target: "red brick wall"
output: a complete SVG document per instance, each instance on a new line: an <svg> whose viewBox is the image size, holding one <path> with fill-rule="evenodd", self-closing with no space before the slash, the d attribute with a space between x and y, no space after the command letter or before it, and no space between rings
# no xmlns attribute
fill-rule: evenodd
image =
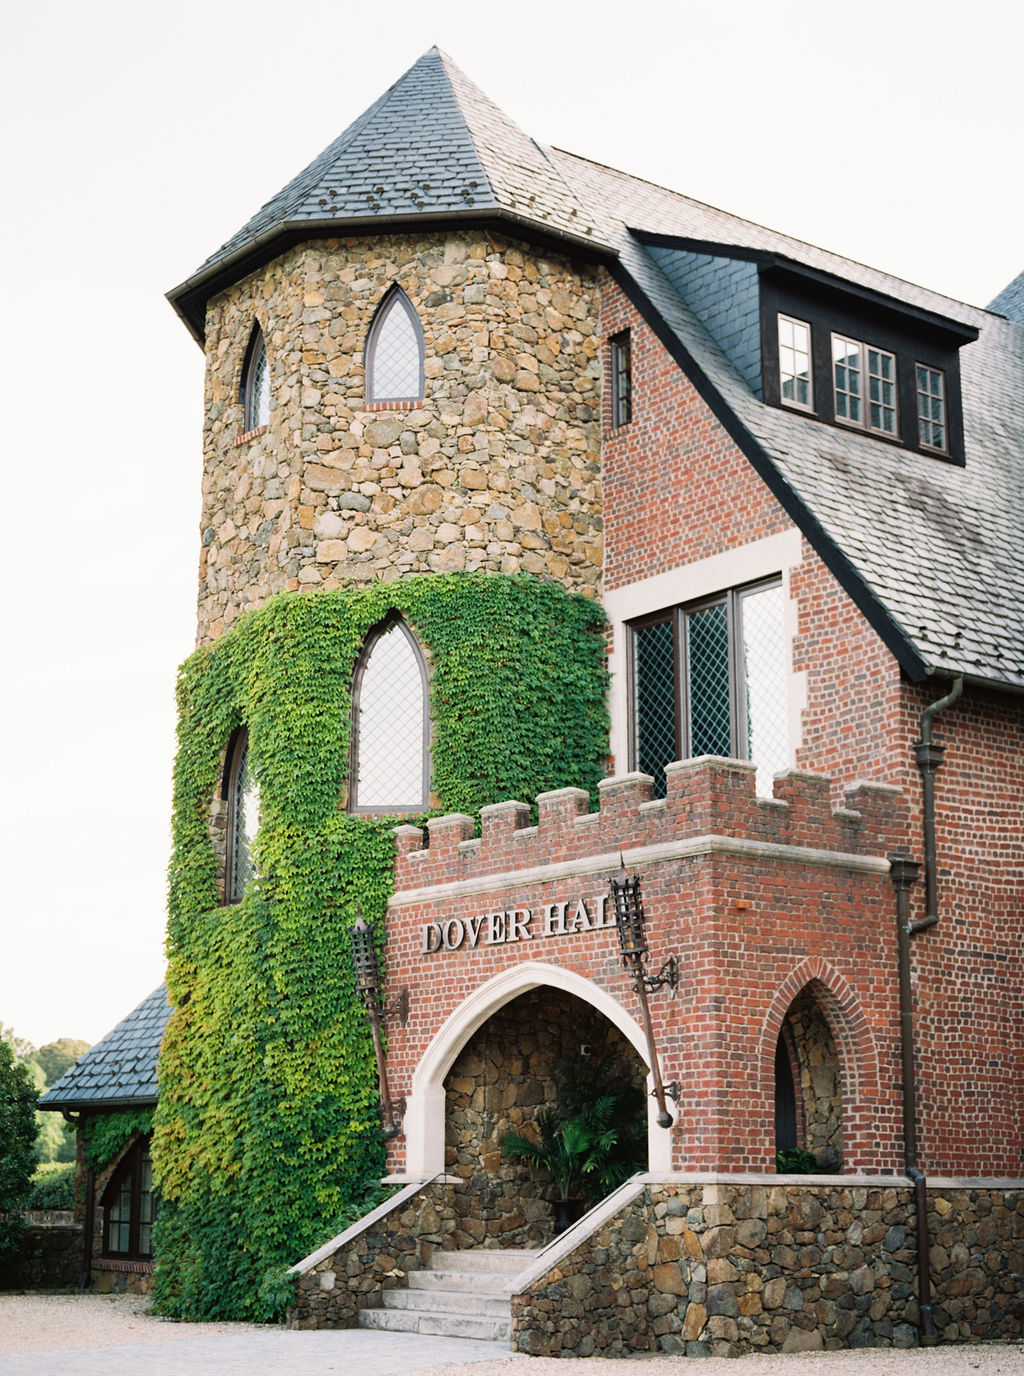
<svg viewBox="0 0 1024 1376"><path fill-rule="evenodd" d="M483 838L472 842L469 818L440 818L430 824L430 849L424 852L412 828L400 832L396 898L388 923L389 981L413 991L409 1023L390 1030L389 1065L395 1093L408 1093L415 1066L447 1017L489 978L525 960L559 964L594 982L639 1021L638 1002L620 966L613 925L561 936L534 935L513 943L489 944L485 918L477 947L423 954L423 926L571 899L604 894L619 849L653 848L708 835L748 839L759 846L714 852L697 845L691 854L640 851L653 960L678 953L683 974L678 998L653 994L652 1010L666 1077L684 1086L673 1136L673 1164L682 1169L771 1170L774 1156L773 1050L791 999L811 980L833 1028L844 1069L844 1159L847 1170L897 1171L902 1159L898 1090L899 1044L893 893L883 866L857 866L857 856L880 857L903 829L899 798L890 791L867 788L855 800L859 815L831 813L828 781L793 774L780 782L777 802L757 801L750 766L702 764L671 768L669 797L652 805L646 786L631 778L603 786L600 815L585 815L586 796L572 790L541 797L539 828L525 828L526 811L510 803L484 812ZM486 876L589 858L572 877L509 878L487 891ZM843 853L850 864L815 865L805 849ZM430 885L476 880L475 892L430 894ZM401 1138L391 1162L395 1170L403 1167ZM402 900L408 890L422 891L413 903Z"/></svg>

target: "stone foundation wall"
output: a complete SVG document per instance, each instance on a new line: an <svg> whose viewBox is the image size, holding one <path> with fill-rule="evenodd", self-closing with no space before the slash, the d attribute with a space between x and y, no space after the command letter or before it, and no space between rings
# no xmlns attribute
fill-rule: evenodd
<svg viewBox="0 0 1024 1376"><path fill-rule="evenodd" d="M730 1356L758 1350L787 1352L860 1346L907 1347L918 1345L917 1271L912 1189L902 1177L887 1185L867 1176L828 1181L820 1177L794 1183L734 1182L654 1185L513 1299L512 1348L533 1355L579 1356L653 1350L690 1356ZM939 1341L976 1341L1019 1337L1024 1328L1024 1186L937 1186L929 1190L933 1319Z"/></svg>
<svg viewBox="0 0 1024 1376"><path fill-rule="evenodd" d="M17 1252L0 1266L0 1289L58 1289L77 1285L80 1281L84 1252L82 1228L74 1222L71 1211L45 1210L26 1214L26 1227Z"/></svg>

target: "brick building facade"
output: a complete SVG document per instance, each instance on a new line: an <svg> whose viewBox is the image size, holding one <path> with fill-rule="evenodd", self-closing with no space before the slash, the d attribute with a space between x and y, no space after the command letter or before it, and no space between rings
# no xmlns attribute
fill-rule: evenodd
<svg viewBox="0 0 1024 1376"><path fill-rule="evenodd" d="M636 991L624 972L607 892L620 860L642 875L652 959L678 958L679 990L651 993L652 1026L664 1080L674 1082L668 1130L649 1113L648 1190L736 1189L756 1216L783 1145L810 1149L827 1180L878 1177L907 1200L931 1178L934 1227L956 1182L977 1212L999 1216L981 1269L1021 1271L1024 1046L1021 969L1024 617L1012 495L1024 487L1024 309L1011 288L987 311L971 308L528 139L434 49L170 298L208 356L198 642L209 645L268 596L452 572L529 573L601 601L608 619L610 766L598 800L573 787L484 807L480 817L433 816L382 791L374 806L400 823L385 952L388 991L409 990L408 1019L389 1025L387 1072L405 1111L388 1155L394 1183L471 1182L460 1204L416 1205L417 1269L430 1245L530 1246L551 1234L522 1202L538 1192L500 1158L502 1133L528 1126L555 1073L517 1065L516 1027L534 1065L538 1019L571 1055L607 1042L645 1078L652 1066ZM745 1346L839 1345L851 1337L878 1343L1019 1333L1022 1313L981 1283L976 1305L944 1296L935 1324L926 1309L927 1223L918 1215L918 1275L901 1313L852 1301L849 1325L827 1307L758 1324L738 1280L718 1313L661 1242L661 1277L631 1329L541 1322L543 1285L519 1305L522 1350L740 1351ZM349 1310L327 1294L344 1281L349 1235L301 1264L299 1322L348 1321L392 1282L368 1282ZM231 901L244 837L242 764L234 792L212 801L225 901ZM692 1208L697 1262L716 1222L709 1196ZM893 855L923 864L921 880L900 897ZM500 1053L477 1040L501 1024ZM877 1285L902 1284L878 1259ZM672 1209L650 1196L651 1221Z"/></svg>

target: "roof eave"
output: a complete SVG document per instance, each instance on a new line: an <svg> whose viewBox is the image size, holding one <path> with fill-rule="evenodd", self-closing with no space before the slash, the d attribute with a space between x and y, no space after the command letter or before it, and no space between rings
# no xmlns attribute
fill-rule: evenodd
<svg viewBox="0 0 1024 1376"><path fill-rule="evenodd" d="M92 1098L86 1099L70 1098L47 1102L41 1100L37 1101L37 1108L42 1111L102 1111L127 1107L141 1107L156 1106L159 1097L153 1094L144 1096L126 1096L98 1099Z"/></svg>
<svg viewBox="0 0 1024 1376"><path fill-rule="evenodd" d="M568 249L593 261L615 259L619 251L587 234L579 235L502 207L490 207L475 211L453 211L430 215L419 213L282 221L168 291L166 297L201 347L205 339L205 304L216 293L227 288L295 244L311 239L348 238L371 233L384 234L396 228L413 228L423 233L469 225L478 228L514 229L531 242L564 252Z"/></svg>

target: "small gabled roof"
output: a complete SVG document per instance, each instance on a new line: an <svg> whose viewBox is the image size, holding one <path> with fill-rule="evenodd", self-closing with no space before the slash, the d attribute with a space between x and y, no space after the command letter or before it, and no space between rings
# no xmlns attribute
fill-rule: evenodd
<svg viewBox="0 0 1024 1376"><path fill-rule="evenodd" d="M505 222L525 233L551 237L583 250L601 249L592 216L563 179L547 153L477 88L443 51L432 47L377 101L259 211L190 277L167 295L197 338L203 338L206 300L301 238L382 230L405 225L422 228L443 221Z"/></svg>
<svg viewBox="0 0 1024 1376"><path fill-rule="evenodd" d="M157 1059L162 1039L171 1011L163 983L59 1079L39 1100L39 1108L55 1110L89 1110L151 1105L157 1102Z"/></svg>

